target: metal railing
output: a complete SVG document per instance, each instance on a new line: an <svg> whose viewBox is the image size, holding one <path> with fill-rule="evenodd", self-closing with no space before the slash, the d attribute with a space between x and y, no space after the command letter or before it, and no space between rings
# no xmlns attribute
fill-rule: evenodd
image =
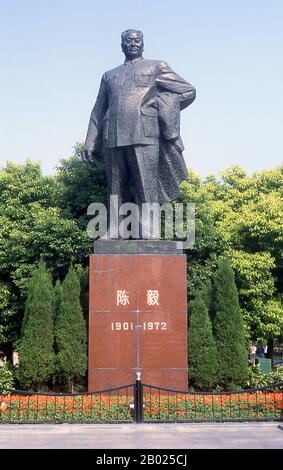
<svg viewBox="0 0 283 470"><path fill-rule="evenodd" d="M51 422L55 423L70 422L126 422L133 421L134 417L134 411L133 407L135 392L135 384L131 384L122 387L90 393L77 393L73 394L61 393L39 393L16 390L10 390L0 389L0 423L44 423Z"/></svg>
<svg viewBox="0 0 283 470"><path fill-rule="evenodd" d="M0 423L31 423L94 422L98 423L147 422L210 422L283 420L283 383L278 383L261 388L237 391L213 392L200 392L184 391L162 388L142 383L138 373L136 383L117 388L90 393L78 393L72 394L38 393L14 390L8 390L0 389Z"/></svg>
<svg viewBox="0 0 283 470"><path fill-rule="evenodd" d="M283 382L261 388L236 391L214 392L203 392L181 391L167 389L144 384L142 386L142 394L144 403L143 410L143 422L213 422L236 421L256 421L279 420L283 419Z"/></svg>

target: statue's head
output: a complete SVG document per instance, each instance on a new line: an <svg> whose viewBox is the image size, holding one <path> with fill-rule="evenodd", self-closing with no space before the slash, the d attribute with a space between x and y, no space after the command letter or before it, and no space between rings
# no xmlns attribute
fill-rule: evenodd
<svg viewBox="0 0 283 470"><path fill-rule="evenodd" d="M121 40L122 40L121 44L122 50L124 53L127 59L132 60L141 56L143 51L144 46L143 39L143 33L140 31L132 29L131 29L124 31L121 35Z"/></svg>

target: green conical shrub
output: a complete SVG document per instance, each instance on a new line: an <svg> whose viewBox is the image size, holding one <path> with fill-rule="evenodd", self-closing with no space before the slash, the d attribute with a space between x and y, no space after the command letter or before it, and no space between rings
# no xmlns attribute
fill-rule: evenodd
<svg viewBox="0 0 283 470"><path fill-rule="evenodd" d="M80 378L84 376L87 368L86 331L86 325L84 320L80 303L80 280L74 268L70 268L68 273L62 284L62 292L60 295L58 286L57 298L62 303L58 308L55 321L55 333L56 363L57 377L59 381L65 385L68 389L72 391L75 384Z"/></svg>
<svg viewBox="0 0 283 470"><path fill-rule="evenodd" d="M22 388L38 390L41 386L47 383L51 376L54 370L54 338L53 331L54 327L53 318L53 313L54 293L51 276L47 270L45 264L41 262L33 275L29 284L26 303L19 350L19 361L18 378Z"/></svg>
<svg viewBox="0 0 283 470"><path fill-rule="evenodd" d="M54 313L54 321L56 321L56 319L59 313L62 303L63 294L63 290L62 285L59 279L58 279L55 284L54 293L54 309L53 307Z"/></svg>
<svg viewBox="0 0 283 470"><path fill-rule="evenodd" d="M202 284L201 291L201 298L203 299L208 310L208 313L211 321L213 321L214 316L215 316L213 300L213 292L212 283L210 279L208 280Z"/></svg>
<svg viewBox="0 0 283 470"><path fill-rule="evenodd" d="M248 372L248 362L244 331L244 325L239 305L237 289L235 284L234 273L232 268L228 259L220 259L214 278L213 288L215 316L214 321L214 331L216 344L218 353L219 369L219 380L222 387L228 389L239 388L247 380Z"/></svg>
<svg viewBox="0 0 283 470"><path fill-rule="evenodd" d="M189 383L200 389L209 390L214 388L217 384L217 351L212 332L212 327L207 306L207 298L204 298L204 291L199 291L196 296L195 299L190 302L189 343L189 356L188 360L189 366Z"/></svg>

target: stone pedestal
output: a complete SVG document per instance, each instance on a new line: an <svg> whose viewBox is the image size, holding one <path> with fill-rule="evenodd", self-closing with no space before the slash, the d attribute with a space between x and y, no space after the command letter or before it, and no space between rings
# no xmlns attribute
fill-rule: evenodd
<svg viewBox="0 0 283 470"><path fill-rule="evenodd" d="M121 247L118 241L111 249L109 241L106 249L102 244L97 250L98 254L90 255L90 291L89 314L89 364L88 387L89 391L97 391L135 383L136 372L141 372L142 382L161 387L187 390L188 379L187 370L187 297L186 274L186 256L172 246L164 245L165 254L156 254L156 244L148 242L146 249L147 254L135 254L135 242L132 246L131 254L117 254ZM104 255L101 251L108 251ZM163 250L159 246L159 252Z"/></svg>

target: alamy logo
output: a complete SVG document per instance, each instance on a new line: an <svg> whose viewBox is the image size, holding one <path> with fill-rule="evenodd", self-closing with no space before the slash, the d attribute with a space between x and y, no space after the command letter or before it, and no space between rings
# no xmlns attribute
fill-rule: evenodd
<svg viewBox="0 0 283 470"><path fill-rule="evenodd" d="M107 239L122 239L126 240L133 239L154 240L165 239L181 241L180 249L189 249L194 247L195 239L195 204L169 203L165 203L161 205L158 203L144 203L140 206L134 203L126 203L119 205L118 195L110 195L109 211L103 203L90 203L86 214L93 217L87 225L87 231L90 237L95 240L100 238Z"/></svg>

